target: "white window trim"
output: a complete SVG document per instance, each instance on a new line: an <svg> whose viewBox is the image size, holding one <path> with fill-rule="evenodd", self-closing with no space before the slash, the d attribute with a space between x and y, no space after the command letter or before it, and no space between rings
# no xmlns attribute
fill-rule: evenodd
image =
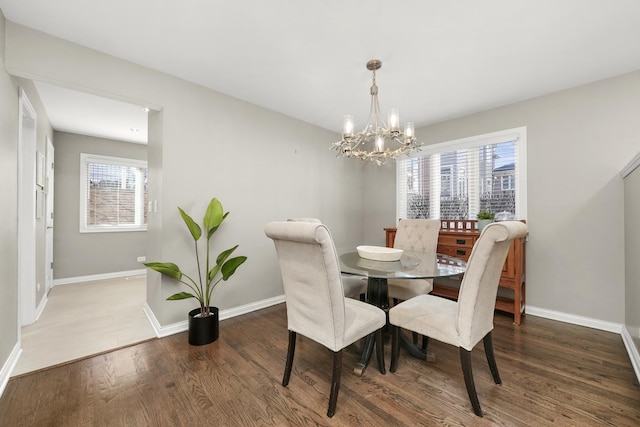
<svg viewBox="0 0 640 427"><path fill-rule="evenodd" d="M103 226L87 226L87 183L86 179L87 175L87 163L100 163L143 168L147 169L147 162L142 160L115 157L98 155L92 154L80 153L80 216L79 233L121 232L147 231L147 224L135 225Z"/></svg>
<svg viewBox="0 0 640 427"><path fill-rule="evenodd" d="M527 161L526 157L527 149L527 127L519 127L475 136L463 138L421 147L419 151L415 151L407 156L413 158L423 157L432 154L469 148L485 145L492 145L507 141L519 141L515 146L516 152L516 156L519 160L516 179L515 197L518 201L516 213L515 214L518 219L527 219L527 202L526 197L519 197L527 194ZM398 190L396 193L396 218L400 218L402 209L401 206L402 202ZM440 218L439 203L430 208L436 218ZM396 186L401 178L400 173L400 168L396 167ZM439 164L436 170L440 171ZM469 189L470 194L473 189Z"/></svg>

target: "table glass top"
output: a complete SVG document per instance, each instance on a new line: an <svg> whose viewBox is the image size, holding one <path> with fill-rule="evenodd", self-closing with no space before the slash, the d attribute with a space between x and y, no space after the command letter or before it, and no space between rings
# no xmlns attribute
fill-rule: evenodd
<svg viewBox="0 0 640 427"><path fill-rule="evenodd" d="M466 262L461 259L431 252L426 252L405 250L399 261L376 261L360 257L358 252L343 251L339 256L342 273L376 278L399 279L422 279L458 276L466 271Z"/></svg>

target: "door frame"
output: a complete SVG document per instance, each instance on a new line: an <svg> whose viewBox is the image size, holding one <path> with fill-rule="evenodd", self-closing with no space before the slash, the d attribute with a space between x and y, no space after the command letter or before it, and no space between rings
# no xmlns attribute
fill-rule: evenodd
<svg viewBox="0 0 640 427"><path fill-rule="evenodd" d="M35 323L36 303L36 164L37 142L37 114L22 87L19 91L18 164L18 296L19 301L18 308L19 326Z"/></svg>

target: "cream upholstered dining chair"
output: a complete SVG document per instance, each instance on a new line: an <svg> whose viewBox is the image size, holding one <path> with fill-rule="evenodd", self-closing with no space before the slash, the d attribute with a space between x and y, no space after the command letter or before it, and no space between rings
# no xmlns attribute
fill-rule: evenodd
<svg viewBox="0 0 640 427"><path fill-rule="evenodd" d="M351 298L358 298L364 302L367 288L367 277L347 275L343 274L342 279L344 295ZM296 217L294 218L290 218L286 221L297 222L306 222L319 224L322 223L320 219L308 217Z"/></svg>
<svg viewBox="0 0 640 427"><path fill-rule="evenodd" d="M435 255L437 248L438 237L440 228L440 220L434 219L403 219L399 221L394 242L394 248L409 250L417 250L427 252L431 252ZM395 305L400 300L407 300L415 296L430 293L433 289L433 279L388 279L388 291L389 297L393 299Z"/></svg>
<svg viewBox="0 0 640 427"><path fill-rule="evenodd" d="M310 339L326 347L333 352L333 369L329 405L327 415L331 418L335 412L341 376L342 350L358 340L372 333L376 334L376 351L380 372L385 373L381 327L386 325L386 315L384 311L374 306L361 301L344 297L338 258L329 230L323 224L304 222L272 222L265 225L265 234L274 241L285 292L289 340L285 370L282 385L287 387L291 373L297 334L301 334Z"/></svg>
<svg viewBox="0 0 640 427"><path fill-rule="evenodd" d="M461 283L458 300L454 301L432 295L421 295L394 306L389 312L389 320L392 326L392 350L390 371L395 373L398 363L399 349L398 334L401 327L445 343L459 347L462 369L466 387L475 415L482 416L482 412L474 384L471 362L471 351L479 341L483 340L486 357L495 383L501 385L501 381L494 356L491 334L498 286L504 263L512 241L527 235L527 225L518 221L505 221L491 224L484 228L473 248Z"/></svg>

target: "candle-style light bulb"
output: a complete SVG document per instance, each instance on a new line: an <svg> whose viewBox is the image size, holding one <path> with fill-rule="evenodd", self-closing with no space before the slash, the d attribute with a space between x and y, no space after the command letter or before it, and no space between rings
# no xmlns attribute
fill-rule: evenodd
<svg viewBox="0 0 640 427"><path fill-rule="evenodd" d="M346 115L344 116L343 127L343 137L353 137L354 135L354 117L351 115Z"/></svg>
<svg viewBox="0 0 640 427"><path fill-rule="evenodd" d="M398 109L394 108L390 108L388 112L388 122L389 130L393 132L395 132L399 131L399 113Z"/></svg>
<svg viewBox="0 0 640 427"><path fill-rule="evenodd" d="M412 122L407 122L404 127L404 135L405 139L409 140L415 137L414 123Z"/></svg>
<svg viewBox="0 0 640 427"><path fill-rule="evenodd" d="M384 151L384 142L385 140L383 135L379 134L377 135L376 136L375 143L375 147L377 152L381 152Z"/></svg>

